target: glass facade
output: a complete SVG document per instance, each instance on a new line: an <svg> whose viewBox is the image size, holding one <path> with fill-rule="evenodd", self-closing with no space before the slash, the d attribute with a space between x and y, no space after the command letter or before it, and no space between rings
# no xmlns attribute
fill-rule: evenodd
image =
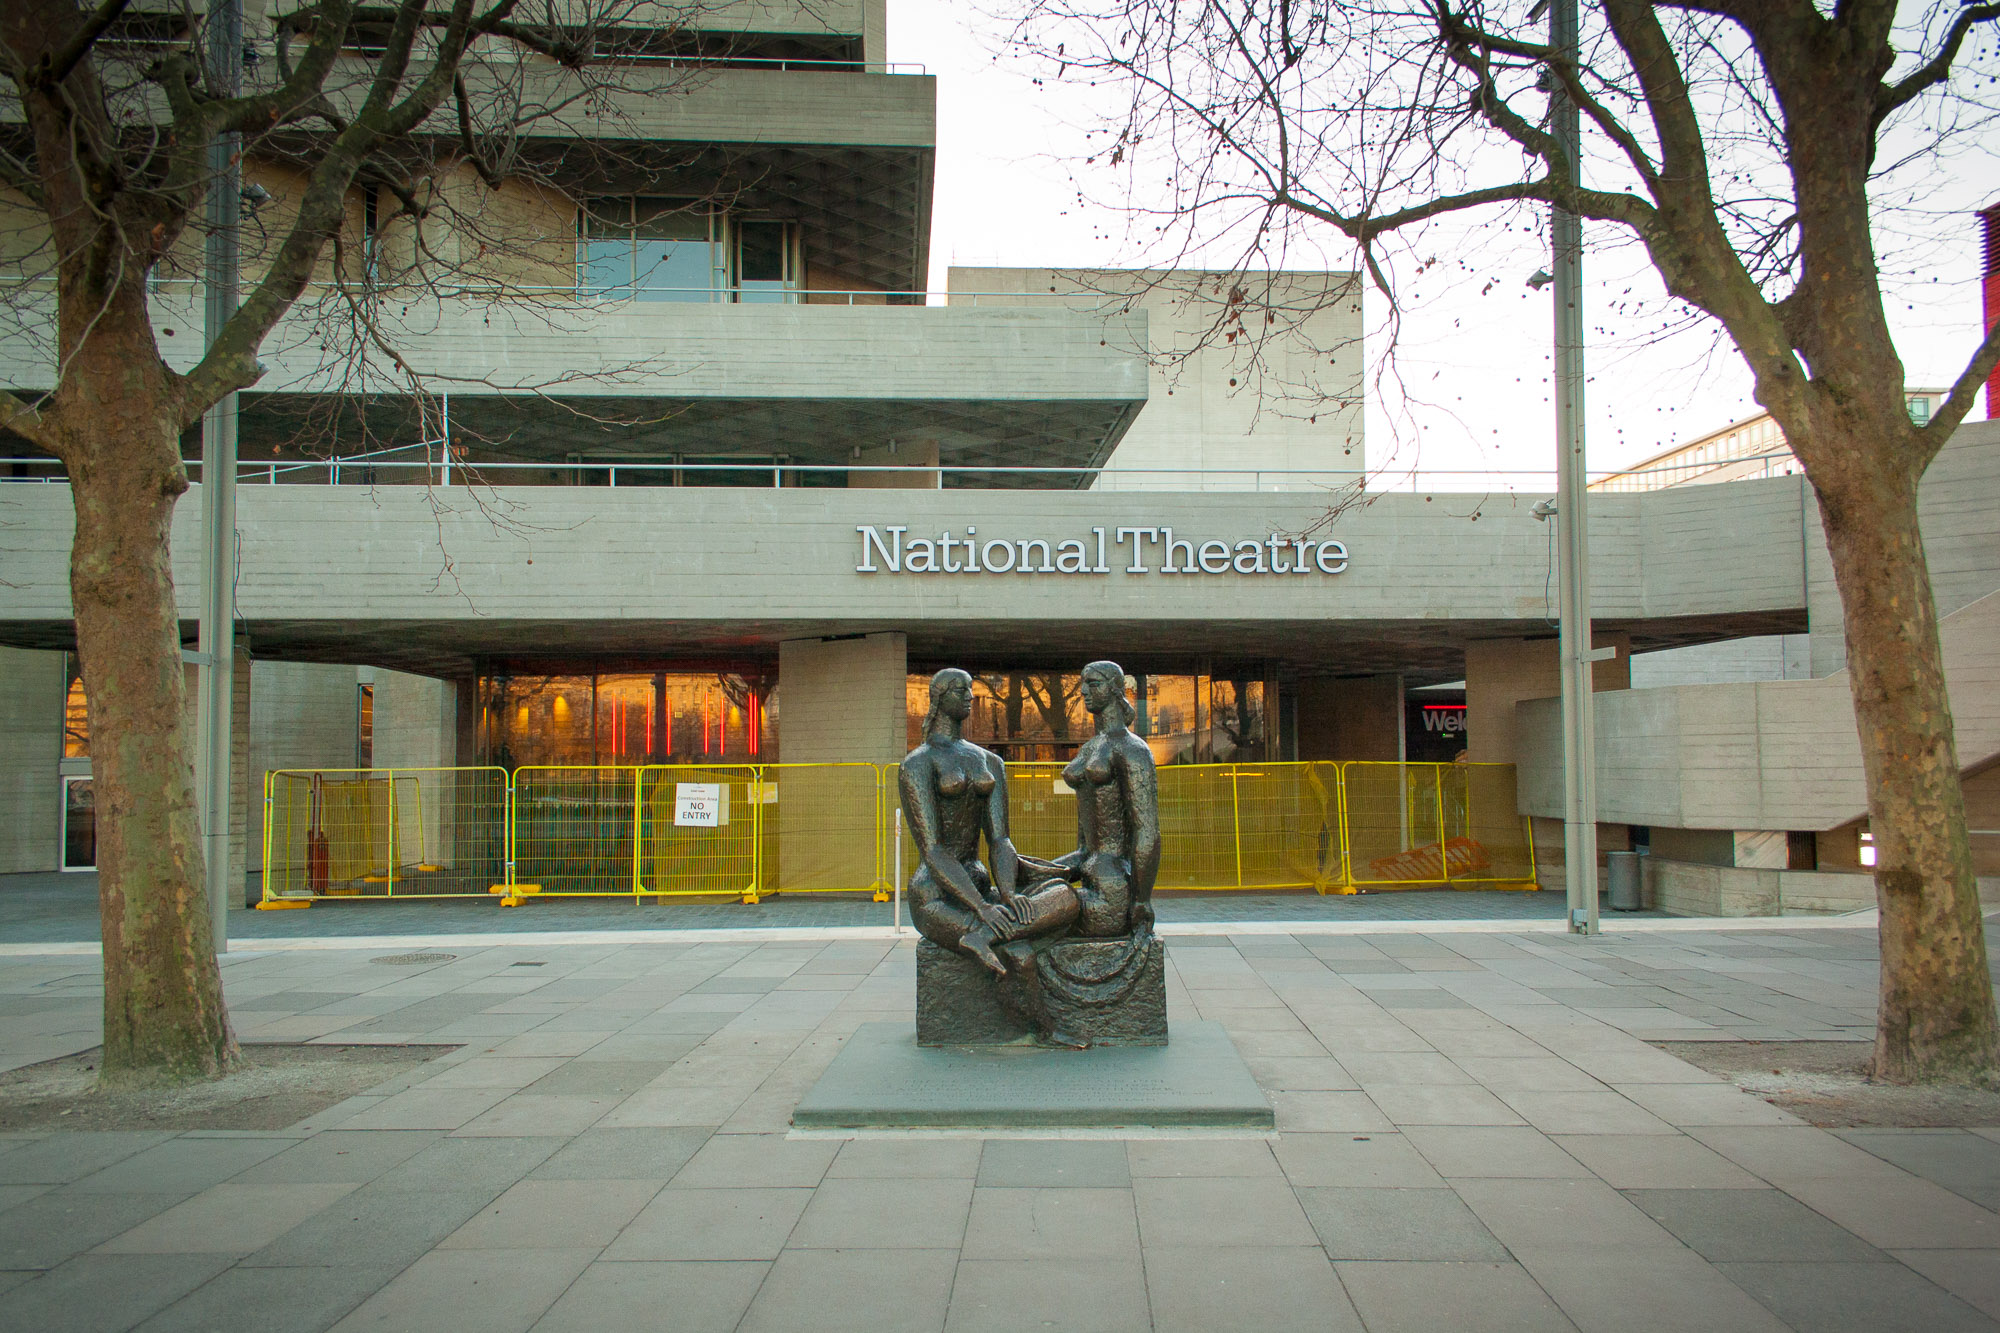
<svg viewBox="0 0 2000 1333"><path fill-rule="evenodd" d="M610 197L585 200L578 210L577 279L579 296L596 299L696 303L788 303L798 301L803 269L799 228L790 222L738 219L691 201L648 197Z"/></svg>
<svg viewBox="0 0 2000 1333"><path fill-rule="evenodd" d="M776 676L731 673L627 672L559 675L493 674L479 678L478 763L505 767L778 762Z"/></svg>
<svg viewBox="0 0 2000 1333"><path fill-rule="evenodd" d="M682 201L641 197L590 200L579 212L579 294L606 299L707 303L723 299L728 277L720 235L721 218Z"/></svg>
<svg viewBox="0 0 2000 1333"><path fill-rule="evenodd" d="M1157 764L1265 761L1280 758L1272 744L1275 717L1267 705L1271 687L1262 675L1196 674L1133 674L1128 695L1137 712L1130 729L1147 741ZM1062 761L1072 757L1092 732L1092 721L1080 698L1080 672L975 672L973 710L964 727L964 737L1013 761ZM906 685L909 743L913 748L920 740L929 705L929 674L911 674Z"/></svg>

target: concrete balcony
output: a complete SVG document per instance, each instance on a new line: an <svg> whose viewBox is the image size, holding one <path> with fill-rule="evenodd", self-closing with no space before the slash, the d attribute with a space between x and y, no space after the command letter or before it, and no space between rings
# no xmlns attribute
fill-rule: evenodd
<svg viewBox="0 0 2000 1333"><path fill-rule="evenodd" d="M1089 465L1105 458L1148 397L1145 313L1106 315L1072 309L616 302L588 304L551 292L539 298L454 297L385 312L390 341L433 392L449 393L454 434L506 445L502 458L562 460L572 455L640 459L678 453L759 453L833 465L899 440L935 450L945 464ZM244 457L300 456L297 437L327 395L368 393L374 438L398 444L422 438L403 429L410 386L396 365L374 348L351 360L328 352L342 335L338 302L300 307L265 343L266 375L244 402ZM178 370L192 366L199 351L199 294L182 288L155 297L159 343ZM0 382L22 388L46 387L53 369L45 348L30 343L22 320L0 344Z"/></svg>

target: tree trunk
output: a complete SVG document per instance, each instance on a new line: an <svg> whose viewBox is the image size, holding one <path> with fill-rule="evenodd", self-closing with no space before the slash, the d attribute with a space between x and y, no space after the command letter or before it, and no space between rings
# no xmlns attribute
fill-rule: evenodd
<svg viewBox="0 0 2000 1333"><path fill-rule="evenodd" d="M105 985L103 1075L111 1081L130 1078L186 1079L219 1075L231 1064L236 1050L225 1012L204 887L169 540L175 501L188 487L179 456L178 407L151 338L142 293L113 293L105 316L69 369L71 386L45 418L70 474L76 519L71 572L73 611L90 712Z"/></svg>
<svg viewBox="0 0 2000 1333"><path fill-rule="evenodd" d="M1917 513L1917 477L1855 468L1818 490L1823 524L1844 611L1848 666L1868 789L1880 923L1881 972L1874 1076L1890 1082L1972 1078L1996 1070L1996 1019L1934 603ZM1876 453L1854 444L1850 459Z"/></svg>

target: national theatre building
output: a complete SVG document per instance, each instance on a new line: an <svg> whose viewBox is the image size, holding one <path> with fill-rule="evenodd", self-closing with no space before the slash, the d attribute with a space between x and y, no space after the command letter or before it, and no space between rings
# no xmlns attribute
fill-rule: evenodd
<svg viewBox="0 0 2000 1333"><path fill-rule="evenodd" d="M370 896L699 893L877 892L896 872L892 769L918 737L933 672L963 666L976 686L965 735L1015 765L1016 841L1062 846L1060 769L1090 734L1078 674L1093 659L1117 659L1160 772L1163 822L1186 831L1164 857L1160 888L1378 890L1453 883L1560 888L1561 774L1550 529L1531 495L1374 490L1363 435L1361 290L1348 273L1273 273L1246 285L1201 274L952 268L947 293L927 295L936 119L933 77L885 62L883 0L720 8L756 30L712 33L696 79L665 57L630 73L683 83L619 119L618 171L583 153L558 188L494 192L491 225L518 228L525 270L423 294L392 314L424 394L329 363L303 328L280 327L241 409L236 748L245 896L363 911ZM1601 845L1644 848L1651 900L1689 914L1848 910L1872 902L1861 763L1846 679L1840 606L1805 478L1781 476L1590 495L1595 638ZM0 482L0 873L89 865L90 737L68 603L71 500L59 465L11 439ZM2000 872L2000 423L1965 425L1924 480L1923 516L1980 873ZM199 486L179 502L174 545L186 643L193 646L201 551ZM52 385L49 351L20 330L0 340L0 381L29 394ZM155 294L159 327L199 329L199 284L165 279ZM522 133L587 142L595 122L553 116ZM252 160L245 170L281 208L292 178ZM359 244L378 207L360 187L352 211ZM184 369L197 338L161 340Z"/></svg>

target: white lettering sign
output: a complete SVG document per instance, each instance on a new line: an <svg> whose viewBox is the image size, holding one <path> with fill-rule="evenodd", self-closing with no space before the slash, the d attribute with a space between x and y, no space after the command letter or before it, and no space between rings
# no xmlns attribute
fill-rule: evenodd
<svg viewBox="0 0 2000 1333"><path fill-rule="evenodd" d="M1162 525L1090 529L1089 538L978 538L976 527L968 526L963 537L948 528L936 536L914 535L907 525L857 526L861 544L856 573L949 574L1106 575L1112 572L1108 548L1121 547L1126 561L1119 570L1127 574L1339 575L1348 569L1348 550L1342 541L1306 539L1275 533L1233 541L1176 536L1173 528Z"/></svg>
<svg viewBox="0 0 2000 1333"><path fill-rule="evenodd" d="M723 784L693 783L676 783L674 822L676 826L719 827L728 825L727 785Z"/></svg>

